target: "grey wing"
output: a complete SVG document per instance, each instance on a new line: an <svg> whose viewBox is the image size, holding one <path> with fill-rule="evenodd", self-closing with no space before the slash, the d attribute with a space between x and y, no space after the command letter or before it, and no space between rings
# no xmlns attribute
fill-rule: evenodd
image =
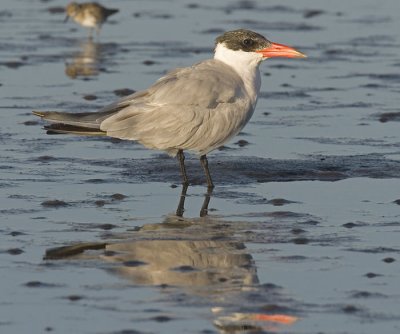
<svg viewBox="0 0 400 334"><path fill-rule="evenodd" d="M127 107L132 104L139 103L147 96L148 96L148 91L146 90L142 90L144 91L139 91L124 97L108 105L107 105L96 112L96 113L100 114L102 113L107 114L112 114L117 112Z"/></svg>
<svg viewBox="0 0 400 334"><path fill-rule="evenodd" d="M99 112L104 112L119 111L129 106L134 106L138 107L144 104L160 104L195 105L213 108L219 103L228 103L233 101L237 92L237 84L242 82L241 78L228 66L219 61L213 60L208 60L187 68L178 68L169 72L146 90L136 92L117 101L99 110ZM219 89L224 86L226 89Z"/></svg>
<svg viewBox="0 0 400 334"><path fill-rule="evenodd" d="M233 69L221 62L214 60L209 60L187 68L179 69L164 76L148 89L142 98L131 98L128 106L103 121L100 128L110 136L125 139L138 140L147 147L168 150L175 147L190 148L196 145L194 141L195 135L211 129L210 124L216 117L222 117L225 122L226 115L218 112L222 106L235 103L237 99L244 99L245 94L243 82Z"/></svg>
<svg viewBox="0 0 400 334"><path fill-rule="evenodd" d="M228 103L233 102L237 95L239 87L243 84L242 80L231 67L217 60L214 59L201 62L191 67L178 69L169 73L160 79L148 90L152 101L156 103L200 106L206 108L214 108L220 103Z"/></svg>

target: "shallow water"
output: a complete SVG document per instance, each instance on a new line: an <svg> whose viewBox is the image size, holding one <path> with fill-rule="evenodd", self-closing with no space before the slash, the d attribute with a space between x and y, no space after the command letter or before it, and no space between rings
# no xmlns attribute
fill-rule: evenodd
<svg viewBox="0 0 400 334"><path fill-rule="evenodd" d="M87 31L71 22L63 24L62 1L3 0L0 12L0 142L2 146L0 168L0 268L1 274L0 333L73 333L398 333L400 329L399 253L400 157L399 123L400 63L399 53L400 7L397 1L349 1L345 3L310 1L163 1L102 1L107 6L122 10L104 25L99 37L88 41ZM177 162L160 152L150 151L134 143L106 139L45 135L40 121L30 114L32 110L92 111L117 99L122 94L147 87L170 68L189 65L211 55L214 38L222 31L242 27L256 30L274 41L295 46L310 57L304 60L270 59L261 66L263 85L256 112L244 131L228 145L208 155L216 189L207 195L203 173L196 157L187 157L188 171L192 184L183 198ZM183 217L176 216L176 211L185 199ZM199 215L209 199L207 217Z"/></svg>

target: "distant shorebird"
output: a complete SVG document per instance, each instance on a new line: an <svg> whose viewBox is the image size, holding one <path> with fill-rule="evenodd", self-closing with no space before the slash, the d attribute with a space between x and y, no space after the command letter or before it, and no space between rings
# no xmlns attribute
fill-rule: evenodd
<svg viewBox="0 0 400 334"><path fill-rule="evenodd" d="M45 127L49 133L70 133L86 135L104 135L117 138L138 141L148 148L162 150L173 156L178 156L184 185L188 184L184 161L184 149L200 154L200 160L206 175L208 187L213 188L213 183L209 172L206 154L222 145L238 133L250 119L255 108L261 84L259 65L265 59L273 57L302 58L307 56L291 47L271 42L261 35L248 30L240 29L227 32L217 38L214 59L205 60L190 67L176 69L161 78L153 85L147 89L128 96L96 112L76 113L34 111L35 114L52 123Z"/></svg>
<svg viewBox="0 0 400 334"><path fill-rule="evenodd" d="M112 9L106 8L95 2L83 3L79 4L75 2L72 2L67 5L66 10L66 14L65 23L70 16L75 22L85 27L89 27L90 29L89 33L91 38L93 28L97 29L96 30L97 34L99 34L102 24L106 21L109 16L114 14L118 12L118 9Z"/></svg>

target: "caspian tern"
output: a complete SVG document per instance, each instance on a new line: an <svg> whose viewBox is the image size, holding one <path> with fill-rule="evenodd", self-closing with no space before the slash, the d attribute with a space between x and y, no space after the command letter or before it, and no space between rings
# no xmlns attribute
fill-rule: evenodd
<svg viewBox="0 0 400 334"><path fill-rule="evenodd" d="M304 54L288 46L271 42L261 35L249 30L240 29L226 32L217 38L214 58L200 62L190 67L175 69L162 77L146 90L137 92L105 107L97 112L74 113L33 111L33 113L52 123L44 128L51 134L58 133L71 133L85 135L101 135L140 142L147 148L167 151L169 155L178 157L184 186L189 184L185 168L183 151L188 150L198 154L210 189L214 187L208 167L206 154L219 147L238 133L250 119L255 108L261 83L259 66L262 61L270 57L304 58Z"/></svg>
<svg viewBox="0 0 400 334"><path fill-rule="evenodd" d="M95 28L98 35L102 25L107 19L111 15L116 13L120 10L116 9L107 8L95 2L83 3L79 4L75 2L72 2L67 5L65 10L66 14L65 23L70 16L74 21L83 26L90 28L89 36L93 35L92 34L92 29Z"/></svg>

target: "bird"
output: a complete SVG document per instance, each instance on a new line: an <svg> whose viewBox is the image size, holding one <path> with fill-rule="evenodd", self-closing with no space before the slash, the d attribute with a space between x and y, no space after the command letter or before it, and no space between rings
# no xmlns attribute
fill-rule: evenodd
<svg viewBox="0 0 400 334"><path fill-rule="evenodd" d="M306 55L289 46L272 42L260 34L247 29L239 29L225 32L215 39L214 57L197 63L188 67L174 69L163 76L148 88L129 95L95 112L82 112L78 113L49 111L33 111L34 114L49 122L45 127L48 134L70 133L84 135L103 135L119 139L136 141L148 148L160 150L178 158L182 179L182 184L187 187L189 180L186 172L184 151L196 153L204 170L208 189L213 189L214 185L208 166L207 154L221 146L240 132L253 115L261 85L261 78L259 66L263 60L274 57L297 58L305 58Z"/></svg>
<svg viewBox="0 0 400 334"><path fill-rule="evenodd" d="M107 8L95 2L91 2L79 4L75 2L70 2L66 7L66 17L64 22L67 22L70 16L75 22L85 27L89 27L89 35L91 38L93 28L95 28L98 36L102 24L106 21L108 17L118 12L120 9L113 9Z"/></svg>

